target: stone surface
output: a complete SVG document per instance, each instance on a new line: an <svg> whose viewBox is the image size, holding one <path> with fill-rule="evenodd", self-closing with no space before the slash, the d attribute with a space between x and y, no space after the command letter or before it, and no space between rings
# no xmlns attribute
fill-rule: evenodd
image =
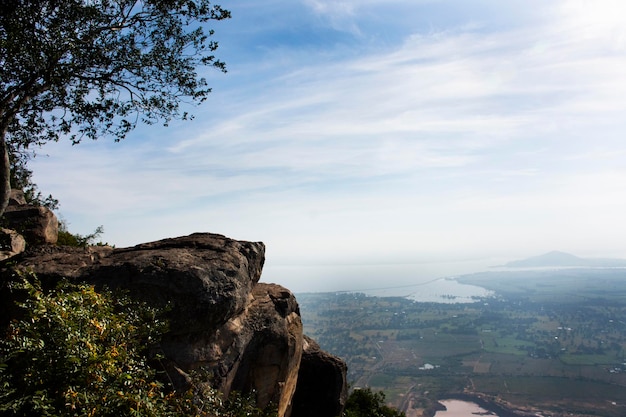
<svg viewBox="0 0 626 417"><path fill-rule="evenodd" d="M84 249L52 246L48 245L31 248L20 258L18 268L33 270L42 281L64 278L87 282L113 289L122 288L129 291L132 296L160 307L166 307L170 310L172 335L182 332L186 335L212 331L243 311L249 301L253 287L259 279L264 261L264 243L243 242L232 240L220 235L196 233L188 236L141 244L130 248L89 247Z"/></svg>
<svg viewBox="0 0 626 417"><path fill-rule="evenodd" d="M8 206L13 206L26 205L27 203L24 194L25 193L21 190L12 189L10 190Z"/></svg>
<svg viewBox="0 0 626 417"><path fill-rule="evenodd" d="M25 239L20 234L15 231L10 229L6 229L2 228L0 231L0 261L14 256L21 253L25 250L26 244Z"/></svg>
<svg viewBox="0 0 626 417"><path fill-rule="evenodd" d="M18 231L25 239L29 245L44 244L56 244L58 237L58 220L54 213L45 207L40 206L22 205L9 205L6 209L3 218L6 227Z"/></svg>
<svg viewBox="0 0 626 417"><path fill-rule="evenodd" d="M303 336L299 308L295 298L291 292L281 286L273 284L258 284L253 291L253 299L246 315L244 328L253 333L238 364L229 388L239 391L256 391L258 404L263 407L271 403L277 405L279 416L289 415L292 397L295 392L303 346Z"/></svg>
<svg viewBox="0 0 626 417"><path fill-rule="evenodd" d="M335 417L342 414L347 398L347 381L346 377L347 367L344 361L320 349L319 344L305 335L304 340L303 353L299 372L297 389L293 399L293 407L291 417Z"/></svg>
<svg viewBox="0 0 626 417"><path fill-rule="evenodd" d="M188 381L188 372L201 369L207 372L212 384L225 392L255 390L260 407L272 403L278 408L279 417L289 417L299 377L301 360L305 343L298 304L291 291L274 284L259 284L264 258L265 248L264 243L237 241L216 234L198 233L192 235L117 249L106 247L73 248L48 245L28 248L26 252L15 257L17 264L13 269L34 271L45 285L50 285L62 278L88 282L98 286L126 289L132 297L158 307L166 307L171 329L163 338L160 348L166 358L164 362L173 380L182 386ZM318 383L327 387L337 385L334 380ZM323 356L318 349L310 355Z"/></svg>

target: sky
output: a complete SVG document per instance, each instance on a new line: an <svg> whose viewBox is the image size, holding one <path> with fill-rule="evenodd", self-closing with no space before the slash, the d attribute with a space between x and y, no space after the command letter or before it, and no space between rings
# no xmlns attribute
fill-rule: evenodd
<svg viewBox="0 0 626 417"><path fill-rule="evenodd" d="M231 20L212 24L219 47L216 55L227 63L228 73L202 69L214 91L205 103L193 109L194 121L139 127L119 144L107 138L74 146L64 142L46 144L31 166L39 188L60 200L59 215L75 233L88 234L101 224L105 232L101 239L119 247L197 232L214 232L240 240L263 241L267 247L263 281L280 283L295 292L344 290L402 284L481 269L488 265L559 250L586 257L626 257L626 2L619 0L290 0L233 0L220 3L232 12Z"/></svg>

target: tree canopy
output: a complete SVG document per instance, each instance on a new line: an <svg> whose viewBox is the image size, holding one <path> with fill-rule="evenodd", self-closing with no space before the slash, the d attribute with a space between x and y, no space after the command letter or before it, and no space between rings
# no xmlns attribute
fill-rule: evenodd
<svg viewBox="0 0 626 417"><path fill-rule="evenodd" d="M355 389L347 399L343 417L405 417L404 413L386 405L385 400L386 396L382 391L376 392L372 391L371 388L365 388L363 389Z"/></svg>
<svg viewBox="0 0 626 417"><path fill-rule="evenodd" d="M0 18L0 216L6 207L10 186L9 152L19 152L65 137L76 144L85 138L96 139L102 136L111 136L117 141L122 139L139 123L151 124L161 121L166 124L173 118L187 119L189 115L179 107L182 102L201 103L211 90L197 68L205 65L225 72L225 64L213 55L219 45L211 37L214 31L206 28L206 22L230 18L230 12L206 0L5 0Z"/></svg>

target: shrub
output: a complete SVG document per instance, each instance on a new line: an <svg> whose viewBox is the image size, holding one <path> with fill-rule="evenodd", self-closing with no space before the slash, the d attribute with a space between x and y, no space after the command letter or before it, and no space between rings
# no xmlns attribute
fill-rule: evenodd
<svg viewBox="0 0 626 417"><path fill-rule="evenodd" d="M146 348L157 341L165 325L155 310L122 297L115 297L108 291L96 292L93 286L72 284L62 281L53 292L45 293L37 280L32 277L19 282L19 287L27 292L27 300L19 304L24 312L24 318L11 322L6 337L1 343L2 367L0 371L0 411L5 415L36 416L124 416L128 415L163 416L170 414L168 399L163 385L157 381L155 371L147 365Z"/></svg>
<svg viewBox="0 0 626 417"><path fill-rule="evenodd" d="M99 246L109 245L101 242L95 243L95 240L104 232L103 225L99 226L90 234L84 236L76 233L68 232L67 225L64 221L60 221L59 225L57 245L64 246L81 247L85 247L94 243Z"/></svg>
<svg viewBox="0 0 626 417"><path fill-rule="evenodd" d="M382 392L373 392L370 387L363 389L357 389L353 390L347 399L343 417L405 417L405 414L385 404L385 394Z"/></svg>
<svg viewBox="0 0 626 417"><path fill-rule="evenodd" d="M24 315L10 323L6 336L0 342L0 416L109 416L113 417L138 416L154 417L181 416L267 417L272 415L257 409L250 398L239 395L223 400L218 392L206 384L194 383L193 388L180 395L158 380L156 370L149 366L148 350L157 344L166 327L157 310L106 290L97 292L92 285L60 282L54 290L45 292L35 276L20 276L13 287L26 293L25 301L19 303Z"/></svg>

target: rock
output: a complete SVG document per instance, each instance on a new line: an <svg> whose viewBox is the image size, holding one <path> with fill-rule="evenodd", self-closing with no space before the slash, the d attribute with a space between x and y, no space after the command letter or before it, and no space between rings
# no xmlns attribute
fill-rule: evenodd
<svg viewBox="0 0 626 417"><path fill-rule="evenodd" d="M294 394L297 390L304 345L312 346L314 341L305 342L298 304L291 291L274 284L259 284L264 259L265 247L261 242L236 241L220 235L196 233L188 236L158 241L120 249L105 247L71 248L48 245L29 247L26 252L16 257L17 265L11 269L34 271L42 282L49 287L62 278L91 283L99 287L127 289L130 296L157 307L166 308L171 330L164 335L160 348L165 358L164 363L173 381L180 387L188 383L190 371L203 370L211 384L227 394L232 390L256 392L258 405L264 407L271 403L277 407L279 417L290 417ZM322 376L335 378L331 381L317 381L317 388L332 387L337 393L323 395L323 402L334 395L340 395L335 386L345 379L345 363L342 368L330 355L323 356L318 347L314 354L309 347L309 357L327 358L318 363L321 368L333 363L339 373L343 368L343 379L330 371ZM335 410L342 400L336 398L330 400Z"/></svg>
<svg viewBox="0 0 626 417"><path fill-rule="evenodd" d="M303 334L301 321L297 304L293 295L287 290L274 284L257 284L253 290L247 306L240 314L233 315L227 322L209 331L198 333L192 338L186 333L164 335L161 346L166 357L174 360L181 371L177 377L185 381L187 372L203 369L210 372L210 380L223 392L227 394L234 390L241 392L255 391L258 406L263 407L273 403L278 409L278 417L288 416L292 397L295 390L302 351Z"/></svg>
<svg viewBox="0 0 626 417"><path fill-rule="evenodd" d="M23 235L26 240L29 244L56 244L58 237L58 220L54 213L45 207L28 205L9 205L6 209L3 216L5 224L8 228L16 230Z"/></svg>
<svg viewBox="0 0 626 417"><path fill-rule="evenodd" d="M344 409L347 398L347 367L344 361L323 351L315 341L305 335L303 352L298 379L298 385L293 400L293 407L291 417L335 417L341 415Z"/></svg>
<svg viewBox="0 0 626 417"><path fill-rule="evenodd" d="M245 322L245 328L252 332L251 337L242 356L229 389L246 392L252 390L256 391L258 405L264 407L271 403L277 406L279 416L289 415L292 397L295 392L303 346L302 326L298 304L290 291L276 284L259 284L254 288L253 295L254 299L250 305Z"/></svg>
<svg viewBox="0 0 626 417"><path fill-rule="evenodd" d="M21 190L11 189L10 192L8 205L11 206L27 205L26 198L25 200L24 192Z"/></svg>
<svg viewBox="0 0 626 417"><path fill-rule="evenodd" d="M220 235L196 233L192 235L142 244L128 248L93 247L83 248L44 246L30 248L20 260L17 268L35 272L42 281L57 280L64 277L77 281L83 281L112 289L121 288L129 291L130 295L158 307L168 308L172 336L181 333L188 336L214 330L242 312L248 304L252 289L260 277L263 264L265 247L263 243L239 242ZM182 357L183 363L188 362Z"/></svg>
<svg viewBox="0 0 626 417"><path fill-rule="evenodd" d="M6 229L2 228L0 231L0 261L14 256L21 253L25 250L26 244L25 239L20 234L15 231L10 229Z"/></svg>

